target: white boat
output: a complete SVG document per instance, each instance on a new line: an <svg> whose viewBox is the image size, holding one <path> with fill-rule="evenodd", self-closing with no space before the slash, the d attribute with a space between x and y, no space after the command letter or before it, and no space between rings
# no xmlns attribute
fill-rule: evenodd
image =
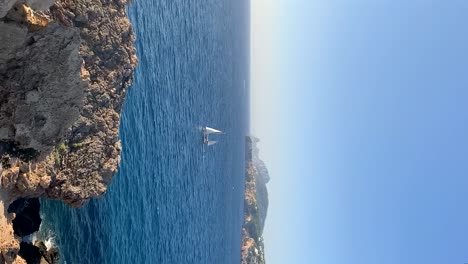
<svg viewBox="0 0 468 264"><path fill-rule="evenodd" d="M209 135L212 134L224 134L224 132L220 130L208 127L203 127L203 140L204 144L208 145L209 146L213 145L217 143L217 141L210 141L209 139Z"/></svg>
<svg viewBox="0 0 468 264"><path fill-rule="evenodd" d="M203 128L205 129L205 133L208 134L214 133L217 134L222 134L223 132L219 130L213 128L207 127Z"/></svg>

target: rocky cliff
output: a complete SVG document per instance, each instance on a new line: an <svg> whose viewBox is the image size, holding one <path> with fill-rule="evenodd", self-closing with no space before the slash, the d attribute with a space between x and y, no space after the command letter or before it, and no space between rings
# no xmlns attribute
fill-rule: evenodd
<svg viewBox="0 0 468 264"><path fill-rule="evenodd" d="M246 180L244 200L244 221L242 231L241 264L260 264L265 263L263 236L262 236L268 208L268 193L266 184L270 179L268 171L264 163L259 157L259 150L256 144L259 140L254 137L246 137Z"/></svg>
<svg viewBox="0 0 468 264"><path fill-rule="evenodd" d="M0 28L8 33L0 35L0 119L0 141L3 153L2 187L16 197L45 197L64 201L78 207L89 199L103 194L117 169L120 157L120 144L118 138L118 131L121 109L126 90L131 83L133 70L137 62L134 46L134 34L125 13L125 1L91 0L59 0L46 11L37 14L23 3L16 3L1 21ZM29 17L41 17L34 20Z"/></svg>
<svg viewBox="0 0 468 264"><path fill-rule="evenodd" d="M132 28L125 11L126 0L12 0L0 0L0 191L5 198L1 202L7 204L19 197L40 197L61 200L73 206L80 206L87 201L104 193L119 165L121 148L118 136L120 114L126 91L132 82L133 72L137 62ZM8 260L17 253L17 249L0 249L0 253L9 253ZM0 263L6 258L0 256Z"/></svg>

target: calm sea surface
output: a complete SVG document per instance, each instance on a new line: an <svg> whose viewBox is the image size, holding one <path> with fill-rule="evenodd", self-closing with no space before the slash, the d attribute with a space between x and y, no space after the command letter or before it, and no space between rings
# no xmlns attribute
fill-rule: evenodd
<svg viewBox="0 0 468 264"><path fill-rule="evenodd" d="M137 51L140 62L136 71L134 84L128 93L124 108L120 130L123 149L121 166L106 195L100 199L92 201L81 209L72 209L59 202L42 201L43 224L39 237L46 238L52 236L60 249L63 263L168 263L173 264L196 263L239 263L244 180L244 138L248 129L248 88L243 84L248 82L248 22L245 18L248 14L248 2L229 0L206 0L202 1L182 0L137 0L127 9L137 36ZM203 146L200 127L206 125L224 130L228 134L218 136L219 143L209 147Z"/></svg>

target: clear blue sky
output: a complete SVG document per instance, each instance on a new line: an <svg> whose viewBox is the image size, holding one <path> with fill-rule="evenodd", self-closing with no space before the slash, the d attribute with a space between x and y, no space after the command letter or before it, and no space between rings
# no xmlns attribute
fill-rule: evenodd
<svg viewBox="0 0 468 264"><path fill-rule="evenodd" d="M266 256L268 264L462 264L468 262L468 1L418 1L396 0L389 1L309 0L252 0L252 131L262 139L261 153L270 169L270 208L265 231Z"/></svg>

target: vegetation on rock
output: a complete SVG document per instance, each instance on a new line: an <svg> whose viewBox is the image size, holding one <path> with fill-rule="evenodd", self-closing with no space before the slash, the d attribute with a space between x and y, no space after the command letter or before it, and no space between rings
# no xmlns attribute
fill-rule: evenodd
<svg viewBox="0 0 468 264"><path fill-rule="evenodd" d="M73 206L80 206L90 199L102 195L115 174L119 165L121 148L118 136L120 113L127 88L132 84L133 72L137 62L133 30L126 14L126 0L98 0L90 2L86 0L28 1L32 8L38 8L42 13L35 12L22 1L6 1L0 3L0 141L14 144L22 155L8 156L20 160L2 159L4 165L0 175L2 187L15 197L44 197L64 201ZM18 169L22 161L28 163L29 169L25 170ZM0 155L8 154L0 148Z"/></svg>
<svg viewBox="0 0 468 264"><path fill-rule="evenodd" d="M76 207L104 193L116 172L120 161L120 144L118 136L121 109L127 89L132 83L134 69L137 63L133 31L126 13L127 0L28 0L2 0L0 5L0 188L10 200L23 197L42 197L59 200ZM11 244L0 248L0 262L18 263L19 239L12 239ZM37 251L42 246L25 243L20 253L31 262L38 260ZM52 263L54 252L41 254L40 262ZM17 214L16 221L27 225L36 220ZM37 221L33 225L20 232L24 234L36 229Z"/></svg>

